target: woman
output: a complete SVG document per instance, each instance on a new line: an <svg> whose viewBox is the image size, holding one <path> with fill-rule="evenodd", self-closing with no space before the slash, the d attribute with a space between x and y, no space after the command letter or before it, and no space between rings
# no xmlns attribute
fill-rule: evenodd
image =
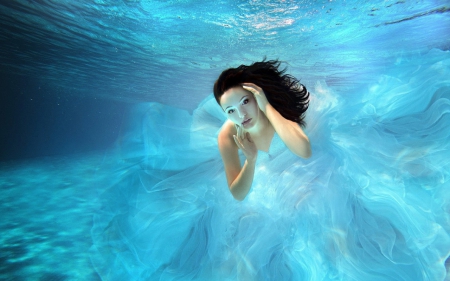
<svg viewBox="0 0 450 281"><path fill-rule="evenodd" d="M279 70L280 62L276 60L257 62L249 66L243 65L237 68L232 68L224 71L215 83L214 88L214 96L226 115L228 119L223 126L218 136L218 144L224 165L229 189L236 200L243 200L251 189L258 151L268 151L273 137L276 132L289 149L295 154L308 159L311 155L311 147L308 138L302 129L304 114L308 107L308 100L309 94L304 86L299 84L298 80L289 75L285 74L285 70ZM246 159L242 168L238 152L240 148Z"/></svg>
<svg viewBox="0 0 450 281"><path fill-rule="evenodd" d="M101 207L94 216L91 257L95 269L104 280L320 280L444 280L446 273L444 262L449 255L450 243L449 209L450 149L449 113L450 63L446 52L436 64L417 68L416 62L404 60L392 68L393 77L383 77L367 90L340 91L317 82L309 104L307 90L291 77L278 70L279 61L265 61L224 71L214 86L215 100L209 95L192 114L170 106L155 103L141 104L134 112L132 126L120 143L121 168L117 173L117 181L100 196ZM233 196L245 203L234 200L227 189L226 180ZM303 160L311 155L311 145L314 153L308 161ZM241 167L239 156L246 158ZM302 131L306 120L309 128Z"/></svg>

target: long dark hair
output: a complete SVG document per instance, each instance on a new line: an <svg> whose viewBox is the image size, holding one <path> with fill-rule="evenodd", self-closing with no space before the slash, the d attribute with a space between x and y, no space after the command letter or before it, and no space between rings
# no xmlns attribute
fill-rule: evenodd
<svg viewBox="0 0 450 281"><path fill-rule="evenodd" d="M304 116L309 104L309 93L304 85L301 84L298 79L286 73L286 68L279 70L281 62L277 60L262 60L264 61L254 63L248 66L242 65L236 68L231 68L223 71L217 80L214 85L214 95L216 100L220 105L220 99L224 92L231 88L239 86L243 83L253 83L263 89L269 103L285 118L295 122L303 127L306 125L304 121Z"/></svg>

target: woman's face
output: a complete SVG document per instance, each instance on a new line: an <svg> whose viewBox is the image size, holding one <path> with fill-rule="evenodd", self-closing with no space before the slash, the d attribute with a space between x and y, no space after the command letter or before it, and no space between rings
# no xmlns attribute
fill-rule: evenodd
<svg viewBox="0 0 450 281"><path fill-rule="evenodd" d="M220 104L226 115L231 121L240 126L246 129L252 128L257 122L259 118L260 114L260 110L258 106L257 102L252 93L246 90L239 86L230 89L224 92L220 99Z"/></svg>

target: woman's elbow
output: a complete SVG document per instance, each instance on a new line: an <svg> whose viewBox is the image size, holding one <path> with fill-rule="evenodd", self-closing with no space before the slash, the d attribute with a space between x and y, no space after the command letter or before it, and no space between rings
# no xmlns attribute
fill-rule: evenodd
<svg viewBox="0 0 450 281"><path fill-rule="evenodd" d="M312 155L312 154L311 150L306 150L308 151L304 151L294 152L295 155L304 159L309 159Z"/></svg>
<svg viewBox="0 0 450 281"><path fill-rule="evenodd" d="M302 158L307 159L311 157L312 155L312 151L309 142L306 143L306 144L299 146L295 146L294 149L291 149L292 152L296 155Z"/></svg>
<svg viewBox="0 0 450 281"><path fill-rule="evenodd" d="M247 194L243 194L243 192L238 192L240 191L235 189L237 188L234 188L230 187L230 192L235 200L239 201L243 201L245 198Z"/></svg>
<svg viewBox="0 0 450 281"><path fill-rule="evenodd" d="M247 196L236 192L232 192L231 190L231 193L234 199L238 201L243 201L245 198Z"/></svg>
<svg viewBox="0 0 450 281"><path fill-rule="evenodd" d="M310 145L304 152L302 157L305 159L309 159L312 155L312 151Z"/></svg>

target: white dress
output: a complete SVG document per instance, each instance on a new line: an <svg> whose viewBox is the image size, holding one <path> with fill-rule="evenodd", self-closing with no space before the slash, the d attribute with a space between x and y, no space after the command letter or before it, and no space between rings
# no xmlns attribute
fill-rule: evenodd
<svg viewBox="0 0 450 281"><path fill-rule="evenodd" d="M450 253L450 57L448 52L432 51L421 58L427 65L409 61L398 64L389 74L380 77L379 83L348 93L337 93L322 83L309 86L312 98L307 113L307 126L305 130L311 141L313 154L309 160L292 155L276 133L268 152L259 152L252 188L244 201L239 202L233 199L228 189L223 166L217 147L217 134L225 119L221 110L212 97L208 97L192 115L182 110L156 103L142 104L136 110L129 132L119 140L117 181L101 197L103 207L94 216L92 258L93 264L103 280L318 280L444 280L446 273L444 264Z"/></svg>

